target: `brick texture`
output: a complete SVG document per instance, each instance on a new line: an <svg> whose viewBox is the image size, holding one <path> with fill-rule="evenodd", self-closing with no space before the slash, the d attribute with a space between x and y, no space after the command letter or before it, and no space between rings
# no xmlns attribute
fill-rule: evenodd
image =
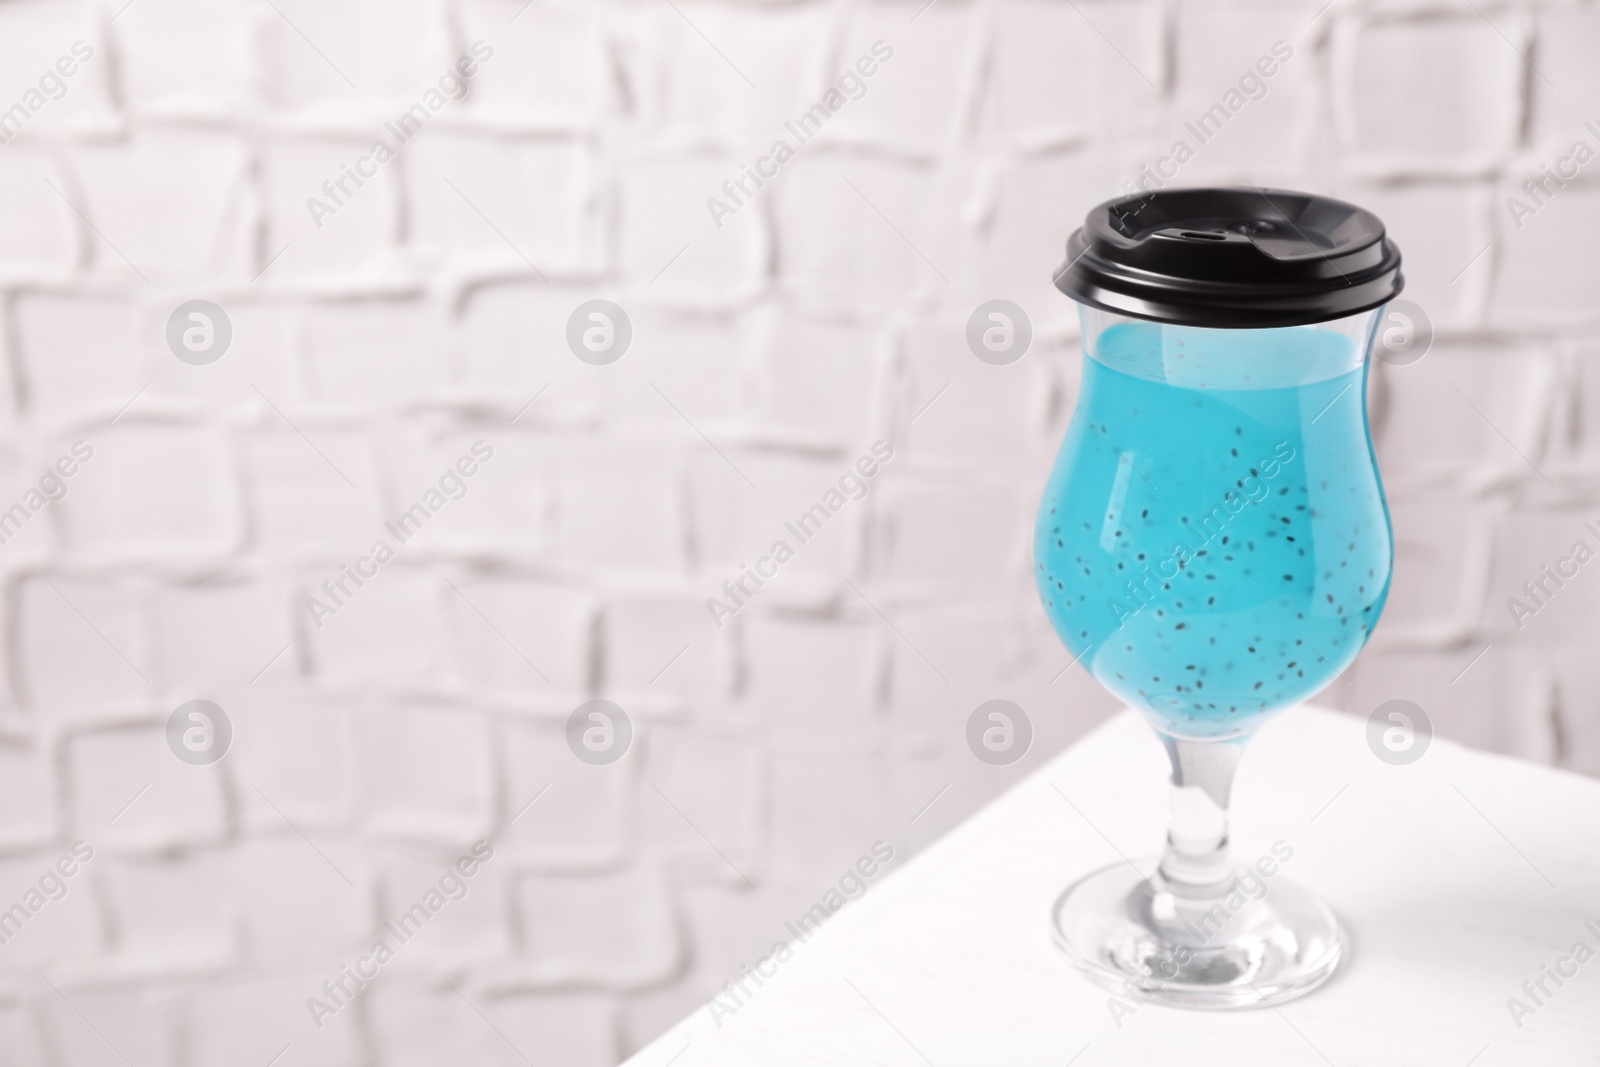
<svg viewBox="0 0 1600 1067"><path fill-rule="evenodd" d="M94 454L0 551L0 911L21 900L80 838L96 851L0 952L0 1059L9 1064L614 1064L721 989L881 839L901 862L1115 710L1049 631L1030 581L1030 517L1078 389L1077 314L1049 281L1085 208L1124 189L1281 40L1293 54L1175 181L1304 186L1372 206L1405 249L1409 291L1438 331L1423 361L1373 373L1372 423L1391 498L1400 572L1371 649L1323 699L1361 717L1389 698L1422 703L1441 734L1478 746L1600 775L1595 637L1600 637L1600 564L1586 566L1525 620L1505 606L1600 521L1600 161L1570 164L1577 141L1600 150L1600 18L1592 4L1218 0L886 0L874 3L596 0L15 0L0 6L0 114L21 100L26 122L0 126L0 511L82 441ZM896 450L855 499L761 586L744 576L878 439ZM1033 320L1033 349L1007 368L977 362L962 334L974 307L996 297L1018 302ZM980 764L965 748L966 717L996 697L1030 712L1034 747L1013 766ZM233 730L225 759L191 766L168 749L167 717L193 698L222 705ZM568 316L595 298L624 307L633 339L621 361L597 367L568 351ZM632 746L611 764L580 761L566 739L568 715L594 697L623 706ZM200 298L225 308L233 341L212 365L179 361L166 340L173 310ZM745 175L835 85L844 105L758 189ZM429 118L392 160L372 163L373 144L418 103ZM384 925L448 884L425 931L402 943ZM398 947L360 990L328 993L382 938ZM467 880L446 870L480 838L496 850ZM704 605L732 588L740 610L716 620Z"/></svg>

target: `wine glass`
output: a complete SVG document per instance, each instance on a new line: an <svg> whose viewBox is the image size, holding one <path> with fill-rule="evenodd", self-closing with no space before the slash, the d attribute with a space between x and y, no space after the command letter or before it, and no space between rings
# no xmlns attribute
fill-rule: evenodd
<svg viewBox="0 0 1600 1067"><path fill-rule="evenodd" d="M1207 1008L1277 1002L1310 991L1334 973L1346 941L1330 908L1279 874L1284 852L1240 865L1229 853L1227 815L1232 781L1246 742L1269 717L1314 695L1349 666L1381 614L1392 569L1392 538L1364 409L1368 359L1383 303L1400 290L1399 255L1375 217L1351 205L1303 194L1257 190L1184 190L1110 202L1095 209L1073 238L1058 286L1080 302L1084 357L1079 399L1039 507L1035 535L1035 576L1049 620L1075 659L1154 727L1172 762L1172 812L1165 852L1148 878L1124 863L1092 873L1066 889L1052 911L1055 939L1079 968L1104 984L1162 1004Z"/></svg>

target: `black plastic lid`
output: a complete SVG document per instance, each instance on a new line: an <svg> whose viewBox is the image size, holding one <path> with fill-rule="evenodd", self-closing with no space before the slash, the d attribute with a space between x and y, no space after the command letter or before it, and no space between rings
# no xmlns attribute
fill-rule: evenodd
<svg viewBox="0 0 1600 1067"><path fill-rule="evenodd" d="M1292 191L1245 188L1169 189L1112 200L1095 207L1068 241L1066 265L1056 274L1057 288L1081 303L1125 315L1166 323L1218 328L1269 328L1317 323L1375 308L1394 298L1403 288L1400 253L1375 214L1341 201Z"/></svg>

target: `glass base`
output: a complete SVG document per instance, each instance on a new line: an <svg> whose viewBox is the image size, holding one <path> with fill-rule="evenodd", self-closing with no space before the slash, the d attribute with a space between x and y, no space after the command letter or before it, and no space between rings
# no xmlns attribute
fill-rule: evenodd
<svg viewBox="0 0 1600 1067"><path fill-rule="evenodd" d="M1233 879L1207 890L1172 882L1158 873L1146 879L1125 863L1094 872L1066 889L1053 905L1052 922L1056 943L1086 976L1137 1004L1148 1003L1195 1009L1247 1008L1281 1003L1312 991L1333 975L1345 951L1346 939L1333 912L1317 898L1276 873L1268 878L1249 868L1241 868ZM1142 869L1156 869L1153 859Z"/></svg>

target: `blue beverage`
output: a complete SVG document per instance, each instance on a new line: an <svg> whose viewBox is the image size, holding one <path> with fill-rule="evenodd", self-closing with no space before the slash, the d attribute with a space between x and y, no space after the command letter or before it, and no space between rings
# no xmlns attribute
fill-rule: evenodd
<svg viewBox="0 0 1600 1067"><path fill-rule="evenodd" d="M1394 550L1365 411L1366 366L1387 318L1406 328L1382 333L1386 353L1421 355L1432 335L1425 316L1392 303L1403 287L1400 252L1373 213L1332 198L1253 187L1156 189L1098 204L1069 238L1055 285L1078 304L1084 331L1081 394L1041 502L1035 530L1035 575L1048 617L1067 647L1107 689L1142 712L1159 733L1171 765L1172 816L1156 868L1123 862L1082 875L1058 896L1050 914L1055 942L1084 974L1113 990L1137 989L1148 1001L1189 1009L1275 1005L1316 988L1338 968L1348 942L1331 908L1280 875L1265 894L1249 891L1256 867L1234 863L1229 851L1228 802L1247 739L1271 715L1318 692L1353 661L1377 622L1387 594Z"/></svg>
<svg viewBox="0 0 1600 1067"><path fill-rule="evenodd" d="M1159 731L1180 738L1216 740L1249 734L1269 715L1317 693L1354 659L1381 613L1391 572L1392 540L1364 416L1365 342L1326 328L1214 330L1120 319L1095 336L1087 319L1081 396L1041 503L1035 534L1036 577L1050 621L1067 646L1107 689L1145 714Z"/></svg>

